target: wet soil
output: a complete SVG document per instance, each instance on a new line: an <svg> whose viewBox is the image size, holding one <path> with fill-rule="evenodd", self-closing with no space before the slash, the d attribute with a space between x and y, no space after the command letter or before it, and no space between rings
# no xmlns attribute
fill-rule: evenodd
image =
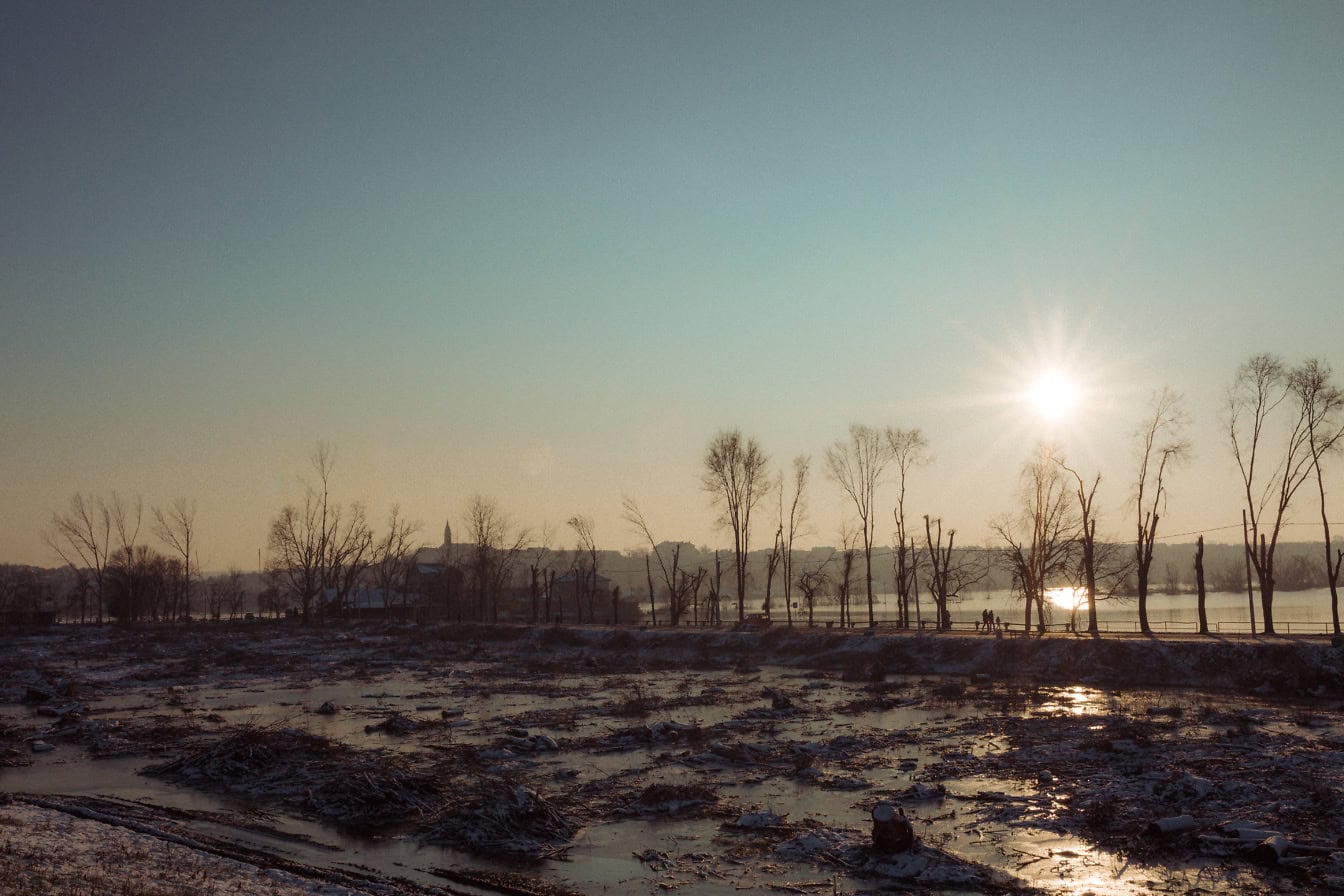
<svg viewBox="0 0 1344 896"><path fill-rule="evenodd" d="M1313 640L1007 638L775 629L764 632L491 627L327 626L257 623L122 629L66 627L6 636L0 659L0 788L9 802L192 843L193 848L353 893L878 892L1236 893L1344 890L1344 652ZM915 851L884 855L873 848L870 812L881 801L899 806L919 840ZM1245 831L1282 834L1289 847L1269 860Z"/></svg>

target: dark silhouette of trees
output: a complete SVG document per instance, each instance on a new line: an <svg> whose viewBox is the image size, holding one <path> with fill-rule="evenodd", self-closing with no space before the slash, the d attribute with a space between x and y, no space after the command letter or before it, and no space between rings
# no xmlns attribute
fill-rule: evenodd
<svg viewBox="0 0 1344 896"><path fill-rule="evenodd" d="M1093 636L1099 635L1096 610L1097 594L1097 556L1095 496L1101 480L1101 475L1097 473L1089 485L1077 470L1067 465L1062 458L1056 458L1056 462L1074 478L1074 494L1078 503L1079 534L1078 538L1079 566L1088 614L1088 633ZM1140 618L1143 631L1148 632L1145 597L1140 597ZM1074 601L1074 609L1071 615L1076 619L1076 601Z"/></svg>
<svg viewBox="0 0 1344 896"><path fill-rule="evenodd" d="M1071 511L1072 503L1061 468L1048 447L1040 446L1035 458L1024 466L1020 494L1021 505L1017 517L1003 517L991 524L1004 544L1000 554L1011 570L1025 601L1025 627L1030 630L1032 609L1036 608L1038 632L1045 631L1045 590L1052 581L1065 579L1071 565L1081 526L1077 516Z"/></svg>
<svg viewBox="0 0 1344 896"><path fill-rule="evenodd" d="M827 449L825 456L827 473L850 498L855 507L860 526L860 535L865 561L865 577L869 625L875 625L874 598L872 580L872 547L875 519L875 492L886 466L892 460L892 450L883 432L871 427L853 423L849 429L849 441L839 440ZM848 605L848 577L845 578L844 596Z"/></svg>
<svg viewBox="0 0 1344 896"><path fill-rule="evenodd" d="M989 566L986 556L978 553L956 553L954 549L956 529L947 529L945 545L942 520L924 515L924 524L929 573L928 589L935 602L938 630L946 630L950 624L950 603L957 598L961 591L984 580L989 575Z"/></svg>
<svg viewBox="0 0 1344 896"><path fill-rule="evenodd" d="M475 618L482 621L488 619L497 621L502 593L510 580L519 557L530 535L525 528L514 529L513 524L493 500L476 494L470 501L467 513L467 527L472 546L470 574L472 592L475 597Z"/></svg>
<svg viewBox="0 0 1344 896"><path fill-rule="evenodd" d="M43 541L75 572L85 569L92 571L95 622L103 623L105 604L105 574L112 550L112 517L109 503L101 497L76 493L70 499L69 509L64 513L53 513L49 529L42 533ZM81 599L80 622L85 621L85 608Z"/></svg>
<svg viewBox="0 0 1344 896"><path fill-rule="evenodd" d="M596 622L596 612L595 599L597 591L598 567L598 551L595 540L593 519L587 516L577 515L567 519L567 525L575 532L577 539L574 568L576 604L580 606L578 617L579 623L583 622L582 603L586 600L590 622Z"/></svg>
<svg viewBox="0 0 1344 896"><path fill-rule="evenodd" d="M751 518L752 512L771 486L766 474L768 460L755 439L743 437L739 430L723 430L712 439L703 458L702 484L721 511L720 522L731 530L733 537L734 563L739 621L745 619L745 601ZM715 584L715 597L719 597L719 585Z"/></svg>
<svg viewBox="0 0 1344 896"><path fill-rule="evenodd" d="M399 505L394 504L389 511L386 533L372 545L369 564L369 569L375 583L381 589L385 609L391 609L394 591L402 595L402 610L406 610L406 602L418 549L416 539L421 527L421 523L409 521L401 515Z"/></svg>
<svg viewBox="0 0 1344 896"><path fill-rule="evenodd" d="M651 558L656 559L668 597L668 607L670 624L677 627L690 604L692 582L697 591L704 574L697 580L690 579L680 567L681 543L670 545L670 557L664 557L664 552L654 538L644 517L635 500L628 496L624 496L622 518L648 542ZM650 600L653 601L651 569L650 571ZM651 615L656 626L657 621L656 612Z"/></svg>
<svg viewBox="0 0 1344 896"><path fill-rule="evenodd" d="M1140 627L1143 634L1152 634L1147 612L1147 602L1154 545L1161 513L1165 511L1167 497L1166 476L1174 465L1188 455L1189 444L1184 435L1187 419L1183 400L1179 394L1165 387L1153 396L1149 412L1137 432L1137 474L1134 504L1136 515L1135 565Z"/></svg>
<svg viewBox="0 0 1344 896"><path fill-rule="evenodd" d="M1330 593L1333 630L1336 635L1341 634L1338 587L1341 566L1344 562L1344 549L1336 548L1332 543L1326 504L1326 494L1322 459L1328 454L1339 452L1344 431L1344 392L1332 382L1333 375L1329 366L1316 359L1310 359L1290 373L1289 380L1304 422L1312 470L1318 489L1320 515L1323 527L1326 577Z"/></svg>
<svg viewBox="0 0 1344 896"><path fill-rule="evenodd" d="M814 626L814 613L817 602L825 597L829 590L831 583L827 568L829 560L815 567L802 570L798 577L797 583L807 614L807 623L809 627Z"/></svg>
<svg viewBox="0 0 1344 896"><path fill-rule="evenodd" d="M180 585L181 564L143 545L115 551L107 569L107 613L124 624L159 619L165 615L165 609L176 604L173 593Z"/></svg>
<svg viewBox="0 0 1344 896"><path fill-rule="evenodd" d="M350 592L368 567L372 554L372 533L367 524L363 506L355 502L348 510L330 499L330 480L335 461L334 448L320 441L309 458L318 482L306 485L302 507L287 504L272 522L268 539L271 566L279 571L287 592L298 601L303 619L310 620L316 607L320 619L325 619L328 604L323 598L325 590L331 590L337 610L344 606Z"/></svg>
<svg viewBox="0 0 1344 896"><path fill-rule="evenodd" d="M181 613L191 613L191 583L193 548L192 543L195 532L196 505L194 501L189 502L184 498L178 498L165 510L157 505L151 509L154 520L153 531L158 539L182 557ZM175 618L180 614L177 607L170 609L170 617Z"/></svg>
<svg viewBox="0 0 1344 896"><path fill-rule="evenodd" d="M1278 357L1261 353L1241 364L1227 396L1227 431L1242 481L1248 522L1246 552L1260 586L1264 634L1274 635L1273 604L1275 592L1275 554L1285 517L1294 495L1314 468L1306 405L1288 400L1293 392L1290 372ZM1276 452L1270 442L1279 446Z"/></svg>
<svg viewBox="0 0 1344 896"><path fill-rule="evenodd" d="M855 552L855 532L847 525L842 527L841 536L842 549L840 555L841 571L836 581L840 615L839 623L841 627L853 626L851 595L851 583Z"/></svg>
<svg viewBox="0 0 1344 896"><path fill-rule="evenodd" d="M779 541L782 553L781 560L786 616L789 626L793 624L794 548L796 539L804 535L807 515L807 505L806 494L810 473L811 458L806 455L797 455L792 462L792 486L786 494L784 472L780 473L778 485L779 489Z"/></svg>
<svg viewBox="0 0 1344 896"><path fill-rule="evenodd" d="M229 620L236 619L241 613L248 593L243 572L235 567L225 575L213 577L204 583L207 603L207 613L210 618L218 620L226 613ZM258 610L263 609L259 600Z"/></svg>
<svg viewBox="0 0 1344 896"><path fill-rule="evenodd" d="M921 430L888 428L885 433L896 467L898 492L893 514L896 528L894 542L895 583L898 609L898 625L903 628L910 626L910 602L914 588L917 564L916 540L914 534L908 532L905 515L905 501L908 478L913 468L928 461L928 444Z"/></svg>

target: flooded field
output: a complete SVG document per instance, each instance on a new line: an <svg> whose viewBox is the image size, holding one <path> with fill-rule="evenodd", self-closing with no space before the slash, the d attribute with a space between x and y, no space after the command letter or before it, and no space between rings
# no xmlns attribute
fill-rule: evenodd
<svg viewBox="0 0 1344 896"><path fill-rule="evenodd" d="M1315 892L1344 887L1344 725L1341 653L1324 642L1100 641L773 631L760 633L501 628L331 627L319 630L276 624L157 629L64 629L7 639L0 674L0 786L10 805L68 814L172 840L320 884L371 893L697 893L1034 892L1079 894ZM871 812L885 801L907 816L918 840L915 850L887 853L873 847ZM1282 833L1284 851L1269 858L1251 848ZM17 814L0 831L24 824Z"/></svg>

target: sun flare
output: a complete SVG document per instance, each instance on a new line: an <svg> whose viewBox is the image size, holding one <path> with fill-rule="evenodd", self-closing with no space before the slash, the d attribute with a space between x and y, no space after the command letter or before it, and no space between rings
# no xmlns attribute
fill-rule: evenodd
<svg viewBox="0 0 1344 896"><path fill-rule="evenodd" d="M1028 389L1026 395L1027 400L1037 413L1048 420L1057 421L1068 415L1078 403L1079 391L1076 384L1068 377L1057 371L1048 371L1038 376Z"/></svg>
<svg viewBox="0 0 1344 896"><path fill-rule="evenodd" d="M1082 602L1082 596L1079 589L1071 587L1056 587L1046 589L1044 593L1045 598L1054 606L1063 609L1072 611L1080 606Z"/></svg>

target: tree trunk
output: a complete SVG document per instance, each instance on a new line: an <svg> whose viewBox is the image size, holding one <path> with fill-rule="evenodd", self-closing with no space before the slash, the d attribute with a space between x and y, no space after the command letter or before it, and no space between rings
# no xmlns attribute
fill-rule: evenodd
<svg viewBox="0 0 1344 896"><path fill-rule="evenodd" d="M1260 575L1263 633L1271 636L1276 634L1273 619L1274 582L1273 575L1272 559L1269 554L1265 536L1261 534L1260 539L1260 552L1261 562L1259 566Z"/></svg>
<svg viewBox="0 0 1344 896"><path fill-rule="evenodd" d="M1205 635L1209 634L1206 610L1206 592L1204 568L1203 564L1204 544L1203 534L1197 538L1197 550L1195 556L1195 566L1197 589L1197 604L1199 624L1199 633Z"/></svg>

